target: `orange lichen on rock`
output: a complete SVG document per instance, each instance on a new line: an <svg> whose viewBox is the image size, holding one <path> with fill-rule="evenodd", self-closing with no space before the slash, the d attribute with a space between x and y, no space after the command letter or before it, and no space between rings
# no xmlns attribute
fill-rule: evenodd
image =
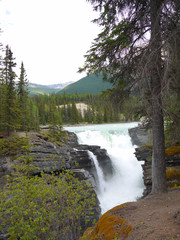
<svg viewBox="0 0 180 240"><path fill-rule="evenodd" d="M176 155L180 154L180 145L176 146L178 145L173 145L175 146L172 146L168 148L165 150L166 156L170 157Z"/></svg>
<svg viewBox="0 0 180 240"><path fill-rule="evenodd" d="M180 180L180 168L173 168L175 169L166 170L166 176L168 181L173 180Z"/></svg>
<svg viewBox="0 0 180 240"><path fill-rule="evenodd" d="M120 209L125 207L128 203L126 203L118 206L108 211L102 215L100 219L95 226L95 227L88 228L81 239L82 240L94 240L98 239L107 240L115 239L117 237L121 237L121 239L123 239L127 238L130 233L132 232L132 228L130 224L129 226L126 221L126 219L122 218L119 216L115 215L118 211Z"/></svg>
<svg viewBox="0 0 180 240"><path fill-rule="evenodd" d="M180 182L168 182L168 186L171 188L175 188L180 187Z"/></svg>

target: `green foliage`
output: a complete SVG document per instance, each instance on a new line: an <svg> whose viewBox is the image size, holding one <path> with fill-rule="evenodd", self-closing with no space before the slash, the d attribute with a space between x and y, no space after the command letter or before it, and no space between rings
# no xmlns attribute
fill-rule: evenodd
<svg viewBox="0 0 180 240"><path fill-rule="evenodd" d="M38 109L40 124L48 124L53 125L53 122L59 122L63 124L91 123L108 123L130 121L135 121L139 120L140 113L136 113L142 111L142 103L140 99L136 96L132 96L128 99L125 100L120 103L114 103L112 96L108 97L104 95L96 94L98 95L88 94L79 94L71 94L55 95L53 94L49 96L36 96L30 99L33 103ZM78 109L76 105L78 103L83 103L88 107L83 113Z"/></svg>
<svg viewBox="0 0 180 240"><path fill-rule="evenodd" d="M95 197L90 186L83 181L79 182L79 180L73 176L73 174L69 171L64 172L57 176L42 173L41 177L35 176L25 176L21 173L26 173L28 172L23 170L29 165L29 170L31 167L31 160L25 156L26 162L20 159L21 164L14 167L16 168L12 178L10 177L8 187L4 191L0 193L0 217L2 224L1 229L6 229L9 235L9 239L57 239L69 239L69 235L70 231L73 239L78 239L80 234L81 226L81 221L88 222L90 214L95 203Z"/></svg>
<svg viewBox="0 0 180 240"><path fill-rule="evenodd" d="M17 84L18 88L17 91L18 105L20 114L19 119L20 124L20 128L24 130L25 132L28 128L28 124L27 117L28 116L27 111L27 107L28 93L27 86L28 88L28 83L25 69L22 61L21 66L21 70L19 80Z"/></svg>
<svg viewBox="0 0 180 240"><path fill-rule="evenodd" d="M10 135L11 131L19 129L26 131L32 129L38 130L39 126L39 114L38 109L28 97L28 93L27 88L28 83L26 77L26 73L22 62L21 66L21 70L19 80L16 87L15 81L17 76L16 75L14 69L16 67L15 58L13 58L13 54L9 46L6 46L5 51L5 55L2 61L2 66L0 74L0 130L5 131Z"/></svg>
<svg viewBox="0 0 180 240"><path fill-rule="evenodd" d="M56 142L57 144L62 145L64 141L65 142L67 139L67 132L63 130L62 131L62 127L61 125L57 125L53 126L51 124L50 129L48 132L44 132L44 135L47 136L48 136L49 140L52 142Z"/></svg>
<svg viewBox="0 0 180 240"><path fill-rule="evenodd" d="M14 70L15 66L16 68L15 58L13 58L13 53L7 45L4 51L4 56L2 60L2 66L0 74L0 131L6 131L9 136L11 131L19 129L22 130L27 131L31 129L39 131L39 110L37 106L32 101L28 96L28 83L25 69L23 63L21 65L21 69L20 73L19 80L16 85L15 81L17 76Z"/></svg>
<svg viewBox="0 0 180 240"><path fill-rule="evenodd" d="M77 110L75 102L73 100L72 105L72 107L71 110L72 108L71 113L71 122L74 123L78 123L79 121L79 117L78 110Z"/></svg>
<svg viewBox="0 0 180 240"><path fill-rule="evenodd" d="M17 128L18 124L18 118L19 110L17 107L17 103L15 85L15 81L16 75L14 71L14 66L15 68L16 64L14 61L13 54L11 50L7 44L5 51L5 56L2 62L3 67L2 68L1 77L0 88L5 90L5 91L2 95L3 99L2 106L2 114L5 116L2 116L1 121L4 121L0 124L7 130L9 136L10 130L15 129Z"/></svg>
<svg viewBox="0 0 180 240"><path fill-rule="evenodd" d="M166 107L165 124L165 136L167 141L177 140L180 139L180 110L179 112L180 106L180 101L179 92L176 96L176 94L174 94L168 99L166 99L165 103Z"/></svg>
<svg viewBox="0 0 180 240"><path fill-rule="evenodd" d="M29 139L24 137L20 138L21 137L7 137L9 138L4 138L0 139L0 156L15 155L19 153L25 152L29 151L29 147L28 142L29 144Z"/></svg>

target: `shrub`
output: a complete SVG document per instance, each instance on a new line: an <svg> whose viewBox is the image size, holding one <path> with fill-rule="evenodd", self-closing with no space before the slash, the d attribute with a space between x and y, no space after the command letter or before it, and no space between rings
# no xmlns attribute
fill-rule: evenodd
<svg viewBox="0 0 180 240"><path fill-rule="evenodd" d="M44 132L44 135L49 137L49 139L51 142L55 142L59 145L61 146L63 143L64 142L67 140L67 132L63 130L62 131L62 127L61 125L58 125L54 126L50 126L50 128L48 132Z"/></svg>
<svg viewBox="0 0 180 240"><path fill-rule="evenodd" d="M29 139L24 137L7 137L9 138L4 138L0 139L0 156L13 155L15 155L21 152L25 152L29 151L29 147L28 142L29 144Z"/></svg>
<svg viewBox="0 0 180 240"><path fill-rule="evenodd" d="M81 221L88 222L90 214L95 203L95 195L93 195L91 187L84 182L80 182L69 170L57 176L42 173L41 177L35 176L24 176L22 173L22 167L15 167L15 174L9 178L9 184L4 191L0 193L0 212L1 230L3 231L7 230L10 240L13 239L44 239L42 240L51 239L69 239L69 235L70 233L73 239L78 239L80 235L81 225Z"/></svg>

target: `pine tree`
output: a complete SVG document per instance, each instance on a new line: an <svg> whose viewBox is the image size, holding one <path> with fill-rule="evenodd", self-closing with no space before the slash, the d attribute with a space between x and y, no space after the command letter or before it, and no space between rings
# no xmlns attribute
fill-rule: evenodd
<svg viewBox="0 0 180 240"><path fill-rule="evenodd" d="M6 87L4 83L4 80L2 76L2 57L0 54L0 130L3 130L4 126L5 119L4 121L5 114L4 109L5 111L4 103L5 105L5 97ZM2 45L0 42L0 50L2 50L1 47L2 49ZM1 30L0 28L0 32L1 34Z"/></svg>
<svg viewBox="0 0 180 240"><path fill-rule="evenodd" d="M17 86L18 86L17 93L18 97L19 105L20 112L22 117L18 117L20 118L20 123L22 128L23 126L23 130L26 131L28 127L27 126L27 107L28 89L28 84L27 77L23 62L21 64L20 75L19 80Z"/></svg>
<svg viewBox="0 0 180 240"><path fill-rule="evenodd" d="M7 87L1 74L0 81L0 130L5 130L4 128L6 120L6 109L5 105L6 106L5 102L6 98Z"/></svg>
<svg viewBox="0 0 180 240"><path fill-rule="evenodd" d="M13 69L15 66L16 68L16 63L14 62L15 58L13 58L13 54L9 46L6 46L5 57L2 63L3 63L2 76L3 85L4 84L7 86L3 88L6 90L4 97L4 106L5 118L4 125L8 133L8 135L10 135L10 131L13 130L17 129L18 125L18 111L16 93L15 85L15 81L16 75Z"/></svg>
<svg viewBox="0 0 180 240"><path fill-rule="evenodd" d="M166 82L168 78L166 74L168 70L166 63L168 60L168 56L162 55L165 51L166 42L168 43L172 32L170 26L172 23L174 27L177 31L180 22L180 10L176 11L175 7L179 6L179 1L175 0L170 1L160 0L148 0L144 1L132 0L129 1L125 0L87 0L93 5L93 9L100 12L100 18L93 20L100 25L103 29L95 40L86 57L86 62L84 68L80 70L86 70L90 73L98 73L103 72L103 74L110 76L110 81L114 84L115 88L111 91L112 93L111 97L116 96L126 96L138 89L140 95L141 94L149 97L144 99L145 104L150 105L151 109L149 116L151 117L153 136L152 176L152 193L158 193L167 191L165 167L164 125L163 106L162 98L164 90L166 86ZM173 31L174 35L179 32Z"/></svg>
<svg viewBox="0 0 180 240"><path fill-rule="evenodd" d="M56 105L54 96L52 96L51 99L50 106L50 110L49 115L50 123L52 126L56 126L58 123L58 117Z"/></svg>
<svg viewBox="0 0 180 240"><path fill-rule="evenodd" d="M27 122L28 130L31 129L36 130L34 131L39 131L39 110L36 104L34 104L36 103L31 100L33 99L28 98L27 111Z"/></svg>
<svg viewBox="0 0 180 240"><path fill-rule="evenodd" d="M78 111L76 107L75 101L73 101L71 107L71 121L74 125L74 123L78 123L79 121L79 115Z"/></svg>
<svg viewBox="0 0 180 240"><path fill-rule="evenodd" d="M56 104L55 97L53 94L51 97L50 110L49 114L50 120L50 131L53 136L55 136L59 134L62 129L62 125L61 118L58 113L58 110Z"/></svg>

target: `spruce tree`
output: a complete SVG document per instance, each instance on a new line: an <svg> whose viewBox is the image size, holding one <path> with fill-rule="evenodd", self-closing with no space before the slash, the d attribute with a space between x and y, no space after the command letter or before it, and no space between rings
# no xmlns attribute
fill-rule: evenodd
<svg viewBox="0 0 180 240"><path fill-rule="evenodd" d="M6 90L4 97L4 107L5 117L4 126L8 133L8 135L10 135L10 131L13 130L17 129L18 125L18 116L19 110L17 104L16 91L15 86L15 82L16 74L13 69L16 67L16 63L14 61L15 59L11 50L8 45L6 47L5 56L2 62L3 66L2 73L3 84L7 85L4 87Z"/></svg>
<svg viewBox="0 0 180 240"><path fill-rule="evenodd" d="M172 32L171 23L174 27L173 36L177 35L180 21L179 1L175 0L170 1L162 0L129 0L88 0L93 6L94 10L101 12L99 18L93 21L97 23L102 27L102 31L95 40L86 57L86 62L84 68L80 70L86 70L90 73L98 73L103 72L103 74L110 76L110 81L115 85L111 96L126 96L137 90L144 98L144 103L151 107L149 114L148 112L152 124L153 140L152 173L152 193L159 193L167 191L165 167L164 125L163 98L164 89L166 89L168 76L167 74L168 70L167 64L168 58L165 54L165 48L171 37Z"/></svg>
<svg viewBox="0 0 180 240"><path fill-rule="evenodd" d="M27 125L27 107L28 89L28 82L26 73L23 62L22 61L20 71L20 75L19 80L17 86L18 86L17 93L19 105L20 113L21 113L20 122L21 126L24 131L26 131L28 126Z"/></svg>
<svg viewBox="0 0 180 240"><path fill-rule="evenodd" d="M7 87L4 81L2 74L1 73L0 80L0 130L5 130L4 128L6 120L6 106L5 108L6 104L5 102L6 98L6 95Z"/></svg>
<svg viewBox="0 0 180 240"><path fill-rule="evenodd" d="M77 123L79 122L79 115L78 111L76 107L75 101L73 101L71 107L71 123L74 123L72 124Z"/></svg>
<svg viewBox="0 0 180 240"><path fill-rule="evenodd" d="M55 96L53 95L51 96L50 109L49 115L50 123L50 131L52 136L57 137L60 133L62 129L62 124L61 119L58 114L55 98Z"/></svg>

